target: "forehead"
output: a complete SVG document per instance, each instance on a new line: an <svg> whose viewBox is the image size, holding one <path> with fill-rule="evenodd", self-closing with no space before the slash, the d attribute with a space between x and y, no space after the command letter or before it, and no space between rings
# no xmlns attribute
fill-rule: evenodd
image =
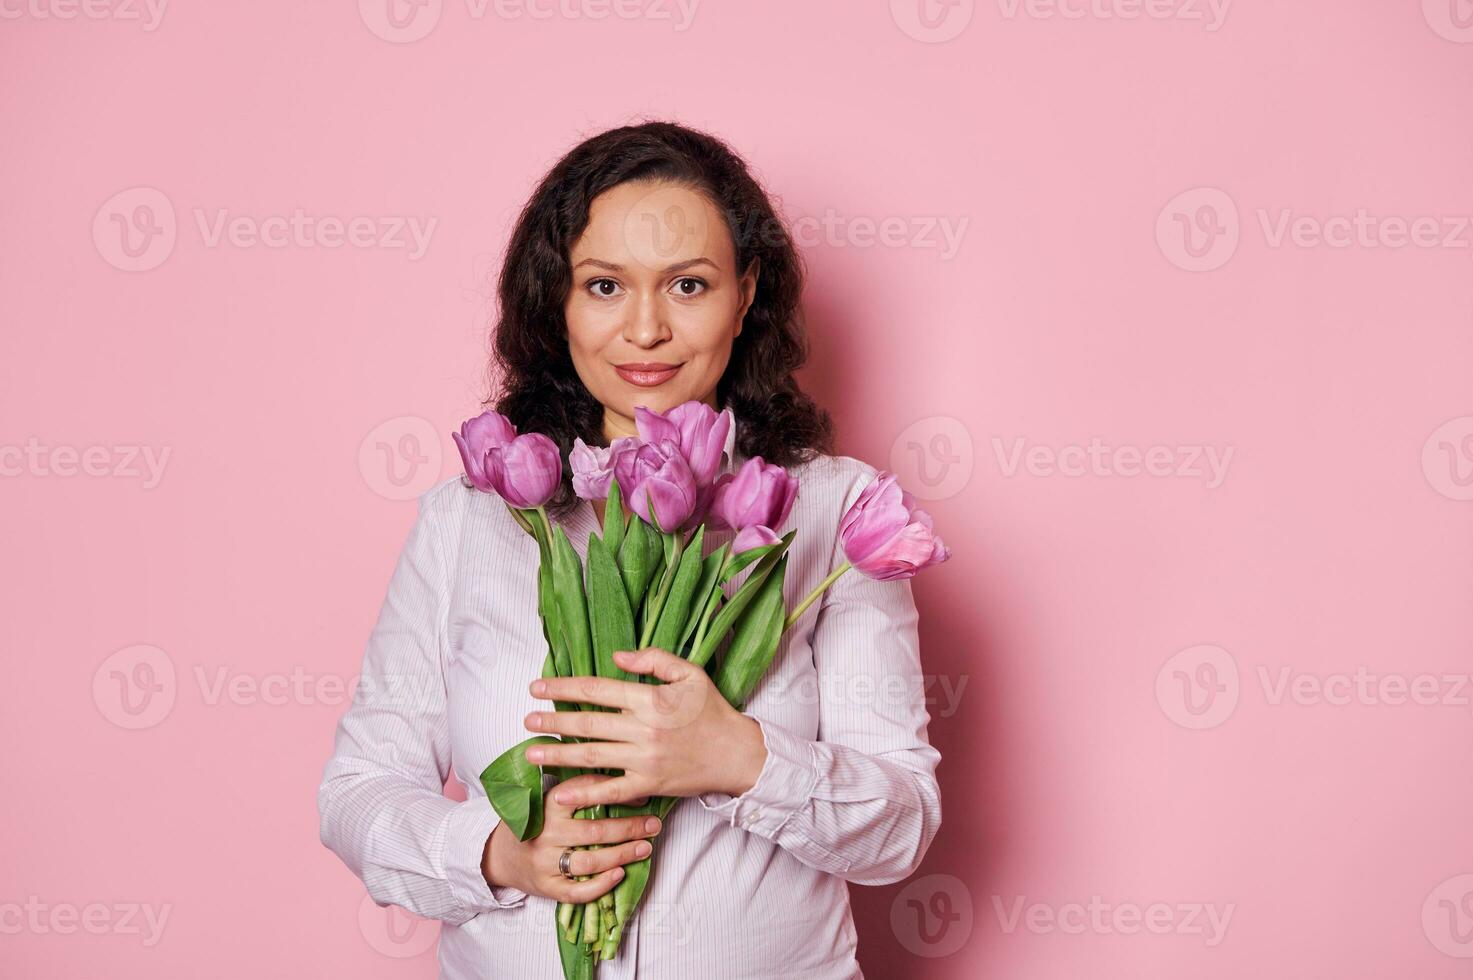
<svg viewBox="0 0 1473 980"><path fill-rule="evenodd" d="M704 194L683 185L662 182L626 182L599 195L591 204L589 224L569 250L572 264L591 258L622 265L634 264L655 269L702 256L722 266L734 265L735 255L728 228L717 206Z"/></svg>

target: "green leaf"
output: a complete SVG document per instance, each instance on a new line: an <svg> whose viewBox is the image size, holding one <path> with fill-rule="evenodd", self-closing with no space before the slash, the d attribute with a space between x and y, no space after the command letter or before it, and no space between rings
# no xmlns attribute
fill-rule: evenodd
<svg viewBox="0 0 1473 980"><path fill-rule="evenodd" d="M688 616L685 628L679 640L676 653L681 653L694 635L699 622L711 615L715 605L719 600L720 591L716 580L729 549L729 544L724 543L703 559L701 576L693 595L692 615Z"/></svg>
<svg viewBox="0 0 1473 980"><path fill-rule="evenodd" d="M618 556L625 532L625 516L622 504L621 493L616 479L611 479L608 497L605 502L603 529L603 541L610 556Z"/></svg>
<svg viewBox="0 0 1473 980"><path fill-rule="evenodd" d="M583 582L581 562L561 526L554 526L551 551L552 565L552 586L567 647L571 676L592 676L594 672L593 654Z"/></svg>
<svg viewBox="0 0 1473 980"><path fill-rule="evenodd" d="M784 606L783 589L787 560L785 555L764 581L758 594L735 624L732 641L715 676L716 685L731 705L740 710L770 666L781 640L786 613Z"/></svg>
<svg viewBox="0 0 1473 980"><path fill-rule="evenodd" d="M654 573L655 559L658 547L658 541L649 525L636 517L631 517L619 550L619 566L631 607L637 609L642 607L648 586Z"/></svg>
<svg viewBox="0 0 1473 980"><path fill-rule="evenodd" d="M571 676L571 663L560 622L558 605L554 586L550 559L544 559L539 566L538 575L538 598L539 612L542 620L544 637L547 641L554 660L557 676Z"/></svg>
<svg viewBox="0 0 1473 980"><path fill-rule="evenodd" d="M595 663L598 676L632 681L635 677L617 666L612 658L615 651L635 649L634 620L619 568L603 541L596 536L589 536L587 557L587 595Z"/></svg>
<svg viewBox="0 0 1473 980"><path fill-rule="evenodd" d="M561 929L556 929L560 960L565 980L595 980L596 962L588 947L580 942L568 942Z"/></svg>
<svg viewBox="0 0 1473 980"><path fill-rule="evenodd" d="M753 563L767 556L773 550L786 546L781 542L751 548L733 557L730 565L721 577L723 582L729 581L744 569Z"/></svg>
<svg viewBox="0 0 1473 980"><path fill-rule="evenodd" d="M791 531L760 560L738 590L714 617L698 648L692 651L689 660L699 666L705 666L712 656L733 624L769 577L773 568L785 553L796 532Z"/></svg>
<svg viewBox="0 0 1473 980"><path fill-rule="evenodd" d="M532 745L557 743L559 739L549 736L536 736L520 743L503 753L482 771L480 781L491 804L504 823L523 841L538 836L542 830L544 811L541 769L527 760L525 754L527 748Z"/></svg>
<svg viewBox="0 0 1473 980"><path fill-rule="evenodd" d="M653 646L672 652L678 652L681 637L686 629L698 583L703 571L702 547L705 527L701 524L685 547L676 570L670 590L660 611L658 622L651 641Z"/></svg>
<svg viewBox="0 0 1473 980"><path fill-rule="evenodd" d="M608 941L613 947L612 951L605 949L604 958L610 958L616 953L626 925L636 913L647 886L651 871L652 855L624 866L625 876L614 888L614 908L617 924Z"/></svg>

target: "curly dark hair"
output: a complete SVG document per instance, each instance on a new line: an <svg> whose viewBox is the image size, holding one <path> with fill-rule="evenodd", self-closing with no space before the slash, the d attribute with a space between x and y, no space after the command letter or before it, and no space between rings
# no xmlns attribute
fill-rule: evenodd
<svg viewBox="0 0 1473 980"><path fill-rule="evenodd" d="M592 201L605 191L627 182L659 180L674 182L705 194L723 214L734 244L739 272L760 261L755 296L717 389L717 404L731 408L741 421L736 445L741 454L788 467L832 450L834 432L831 416L802 391L793 373L806 361L808 346L800 309L804 270L790 236L768 198L736 153L716 137L670 122L655 121L608 130L579 143L546 174L519 215L503 261L498 284L499 317L494 336L492 371L500 392L486 401L523 431L544 432L566 454L578 436L590 445L604 445L602 406L579 380L571 357L563 308L572 281L569 250L588 223ZM561 488L548 506L553 513L564 514L576 504L566 463Z"/></svg>

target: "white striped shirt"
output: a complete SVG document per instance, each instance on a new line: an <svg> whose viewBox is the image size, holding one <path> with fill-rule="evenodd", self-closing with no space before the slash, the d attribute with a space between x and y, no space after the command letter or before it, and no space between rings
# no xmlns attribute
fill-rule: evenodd
<svg viewBox="0 0 1473 980"><path fill-rule="evenodd" d="M850 570L785 634L772 667L745 710L760 723L769 756L754 787L737 798L713 792L677 805L656 841L653 873L638 917L625 934L618 957L599 965L603 979L692 977L846 979L860 976L846 883L881 884L903 879L917 868L941 821L935 750L928 744L915 610L909 581L878 583ZM480 871L484 847L498 820L478 780L481 770L504 750L530 736L521 723L528 712L548 708L527 691L546 655L535 596L536 543L513 522L501 500L468 487L457 476L425 494L365 653L359 695L341 720L319 794L322 839L360 877L375 900L444 922L438 951L442 978L561 978L554 933L554 902L510 888L489 888ZM797 528L783 592L790 609L843 559L837 543L837 522L875 475L874 467L849 457L822 456L790 470L801 480L796 505L782 533ZM591 507L584 502L562 523L581 556L597 523ZM446 798L442 788L452 776L466 789L464 803Z"/></svg>

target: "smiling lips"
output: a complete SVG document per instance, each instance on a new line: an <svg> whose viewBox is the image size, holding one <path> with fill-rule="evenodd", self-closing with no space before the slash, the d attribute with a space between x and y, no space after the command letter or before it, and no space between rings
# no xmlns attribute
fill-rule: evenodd
<svg viewBox="0 0 1473 980"><path fill-rule="evenodd" d="M665 383L677 373L682 365L651 362L640 362L614 365L616 372L627 382L642 387L654 387Z"/></svg>

